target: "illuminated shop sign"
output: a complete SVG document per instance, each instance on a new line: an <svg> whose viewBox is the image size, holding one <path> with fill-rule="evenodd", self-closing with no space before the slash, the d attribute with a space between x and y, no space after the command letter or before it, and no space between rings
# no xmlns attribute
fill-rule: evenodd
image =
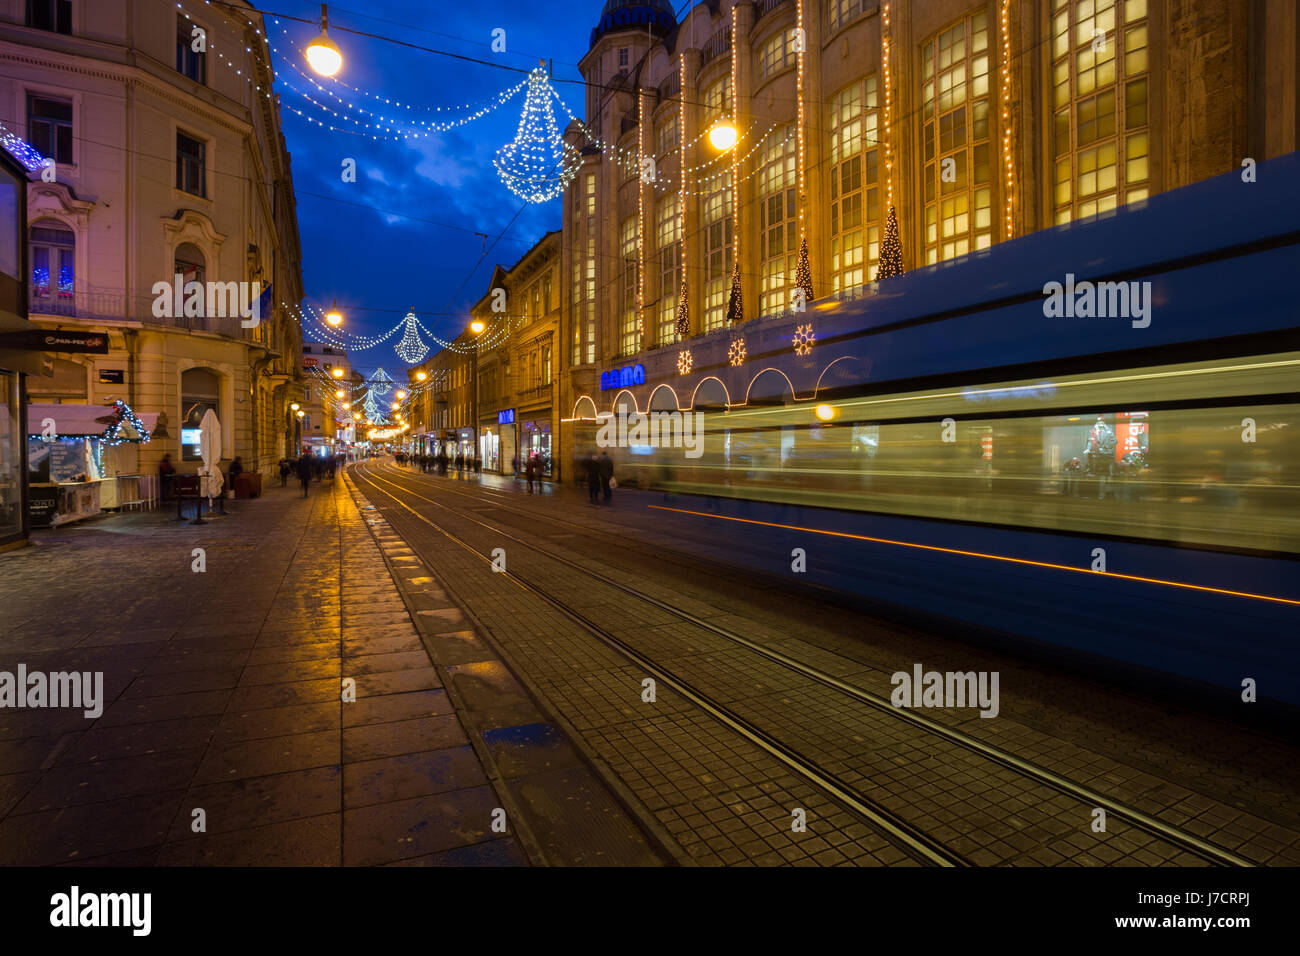
<svg viewBox="0 0 1300 956"><path fill-rule="evenodd" d="M643 364L638 364L634 366L628 366L601 373L601 391L617 388L624 388L646 384L645 371Z"/></svg>
<svg viewBox="0 0 1300 956"><path fill-rule="evenodd" d="M501 425L514 424L515 420L515 409L511 408L498 411L498 424Z"/></svg>

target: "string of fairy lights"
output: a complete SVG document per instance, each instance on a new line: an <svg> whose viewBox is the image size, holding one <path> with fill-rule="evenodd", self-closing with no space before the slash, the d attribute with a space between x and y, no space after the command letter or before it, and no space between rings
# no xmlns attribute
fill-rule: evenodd
<svg viewBox="0 0 1300 956"><path fill-rule="evenodd" d="M689 334L690 320L685 278L689 257L685 197L716 194L719 186L729 192L732 223L732 286L726 314L732 322L743 318L740 275L741 186L762 171L762 164L749 162L779 128L775 122L759 133L748 116L741 130L738 57L730 56L732 145L689 166L687 156L710 130L688 131L685 52L679 52L677 136L664 156L651 158L646 128L646 97L654 90L637 88L637 129L635 150L601 140L572 110L552 84L544 64L485 101L449 106L430 106L395 100L327 75L322 82L298 66L298 58L308 56L290 36L279 18L267 17L285 33L275 44L252 19L242 18L259 39L255 47L241 43L256 65L246 72L244 58L227 55L233 48L207 41L206 51L263 97L272 97L271 54L277 54L305 84L301 87L279 75L281 85L300 105L277 101L305 121L338 132L381 140L416 140L459 128L496 112L526 90L515 138L499 149L493 162L503 184L527 203L544 203L564 193L580 164L577 150L559 130L556 107L575 124L584 146L597 149L618 168L634 163L640 180L637 196L637 336L644 336L647 249L652 226L646 217L647 203L677 187L681 288L676 329L681 337ZM395 326L378 335L356 335L331 326L310 303L301 309L281 303L313 338L349 351L374 348L401 334L393 349L406 365L418 365L430 352L425 336L442 349L463 354L507 341L513 324L505 316L469 345L446 341L428 329L411 309ZM805 1L797 0L795 14L797 121L785 134L784 146L794 137L800 276L807 275L808 149L807 138ZM1014 228L1015 180L1011 99L1010 0L999 0L1001 59L999 95L1001 109L1004 231L1009 238ZM886 207L894 227L894 92L892 53L892 2L882 0L880 46L884 85L883 132L877 144L884 146ZM662 161L676 151L675 175L643 176L648 160ZM740 50L739 10L731 5L731 50ZM0 143L20 154L25 146L0 126ZM22 159L33 169L48 161L36 154ZM184 4L176 2L177 9L198 28ZM232 5L217 0L219 6L239 17ZM366 396L378 394L367 382Z"/></svg>

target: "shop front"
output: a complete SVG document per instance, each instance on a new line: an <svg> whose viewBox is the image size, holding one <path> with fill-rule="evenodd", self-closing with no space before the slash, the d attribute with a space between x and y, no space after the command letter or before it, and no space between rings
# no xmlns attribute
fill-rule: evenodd
<svg viewBox="0 0 1300 956"><path fill-rule="evenodd" d="M499 409L496 418L496 426L484 425L485 438L489 433L492 437L490 444L491 458L484 454L484 470L498 472L504 475L512 475L521 470L522 466L517 457L517 432L515 422L515 409Z"/></svg>
<svg viewBox="0 0 1300 956"><path fill-rule="evenodd" d="M6 150L0 147L0 339L7 340L0 344L0 548L21 546L29 536L26 477L25 409L23 404L24 378L26 374L43 372L45 365L42 354L23 344L11 347L8 338L28 335L33 328L27 320L27 170Z"/></svg>
<svg viewBox="0 0 1300 956"><path fill-rule="evenodd" d="M552 477L552 429L549 410L519 424L519 431L521 470L528 459L532 459L543 477Z"/></svg>

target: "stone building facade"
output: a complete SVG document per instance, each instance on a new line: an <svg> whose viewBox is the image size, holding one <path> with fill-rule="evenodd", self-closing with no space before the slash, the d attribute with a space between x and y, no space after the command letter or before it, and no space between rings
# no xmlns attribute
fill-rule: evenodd
<svg viewBox="0 0 1300 956"><path fill-rule="evenodd" d="M271 473L280 456L294 453L294 425L288 405L302 397L301 330L281 302L295 308L302 299L299 240L289 155L285 147L260 15L250 7L156 0L0 0L0 92L19 135L56 163L29 185L30 318L43 328L94 329L108 333L109 355L58 355L53 378L29 378L31 401L100 405L120 398L140 412L160 415L155 440L139 448L138 470L149 473L167 453L183 473L197 467L195 448L182 443L182 434L211 406L223 424L223 461L241 455L247 469ZM157 284L173 284L180 274L183 299L177 310ZM205 292L186 307L192 282Z"/></svg>
<svg viewBox="0 0 1300 956"><path fill-rule="evenodd" d="M707 0L692 7L678 24L667 0L608 0L579 68L587 82L583 125L571 123L565 136L579 154L579 169L563 196L563 369L560 400L571 452L588 451L605 372L640 363L649 388L674 379L679 349L701 337L726 336L733 267L737 265L744 323L790 313L804 238L813 298L856 294L875 280L890 207L896 211L903 268L941 262L1003 240L1087 216L1297 149L1297 7L1286 0L881 0ZM740 141L726 154L712 148L707 133L720 119L734 122ZM683 286L688 318L678 332Z"/></svg>

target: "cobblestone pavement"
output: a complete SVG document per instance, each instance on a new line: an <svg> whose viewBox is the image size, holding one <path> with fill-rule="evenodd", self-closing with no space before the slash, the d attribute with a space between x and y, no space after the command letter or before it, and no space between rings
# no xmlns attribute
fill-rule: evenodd
<svg viewBox="0 0 1300 956"><path fill-rule="evenodd" d="M314 484L306 500L296 489L271 488L260 500L231 502L231 514L198 527L177 522L167 511L114 516L34 535L33 546L0 556L0 671L102 671L103 713L93 720L73 709L0 709L0 864L215 865L526 865L531 862L663 862L598 781L579 778L562 733L536 735L500 715L499 698L476 710L443 684L447 671L434 663L393 574L394 555L377 539L341 479ZM573 812L589 817L594 806L606 829L571 852L556 850L553 830ZM491 668L465 639L456 664ZM355 702L344 701L345 678L355 681ZM587 801L574 810L556 789Z"/></svg>
<svg viewBox="0 0 1300 956"><path fill-rule="evenodd" d="M976 647L887 624L710 561L737 547L762 548L751 531L741 538L713 529L706 543L688 523L645 507L662 496L619 490L614 509L594 508L570 490L548 486L544 496L528 496L518 482L493 478L443 479L381 465L361 470L357 481L417 552L438 553L434 568L465 599L523 678L564 718L690 856L703 862L894 862L878 847L864 849L860 830L846 843L845 820L833 802L808 813L814 840L789 835L790 807L807 805L800 779L682 699L663 690L652 708L638 697L644 673L477 557L455 547L407 509L414 509L485 554L502 546L512 570L631 643L765 730L978 864L1148 864L1200 862L1177 847L1112 818L1104 835L1092 832L1090 807L942 740L937 740L650 605L639 603L504 537L512 534L743 636L887 698L891 674L918 661L938 670L1000 670L1003 708L998 720L981 720L971 711L934 711L927 715L1258 863L1293 865L1300 860L1297 749L1278 738ZM750 798L765 791L772 799L755 806ZM845 846L864 851L846 860Z"/></svg>

